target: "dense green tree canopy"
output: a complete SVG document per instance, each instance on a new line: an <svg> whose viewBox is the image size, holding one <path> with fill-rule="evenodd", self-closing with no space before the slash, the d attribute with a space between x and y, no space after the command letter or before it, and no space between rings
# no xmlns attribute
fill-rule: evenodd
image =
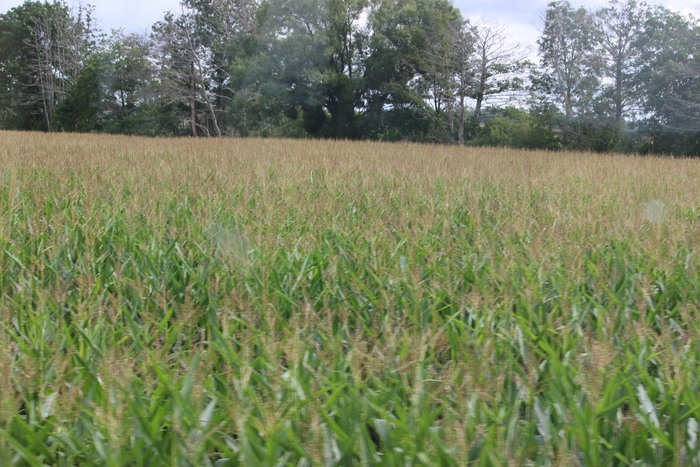
<svg viewBox="0 0 700 467"><path fill-rule="evenodd" d="M329 138L394 140L696 155L700 154L700 25L699 20L634 0L614 0L594 10L576 6L568 0L552 1L544 12L538 64L529 63L526 51L510 40L507 29L495 23L471 24L449 0L181 0L180 13L166 13L148 37L115 31L105 35L93 27L90 7L71 8L64 0L48 2L28 1L0 16L0 128L52 131L92 131L152 135L324 137Z"/></svg>
<svg viewBox="0 0 700 467"><path fill-rule="evenodd" d="M95 48L95 37L91 27L90 8L81 8L73 12L63 2L45 3L29 1L0 16L0 127L19 129L54 130L54 112L61 101L66 98L84 66L89 60Z"/></svg>

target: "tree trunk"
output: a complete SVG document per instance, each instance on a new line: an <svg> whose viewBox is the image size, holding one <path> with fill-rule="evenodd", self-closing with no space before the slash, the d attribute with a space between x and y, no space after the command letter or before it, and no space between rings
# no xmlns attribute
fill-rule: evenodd
<svg viewBox="0 0 700 467"><path fill-rule="evenodd" d="M615 124L617 129L621 128L622 122L623 105L622 86L622 73L619 69L616 74L615 93Z"/></svg>
<svg viewBox="0 0 700 467"><path fill-rule="evenodd" d="M465 100L463 92L460 97L460 117L458 133L458 141L459 145L464 145L465 120Z"/></svg>
<svg viewBox="0 0 700 467"><path fill-rule="evenodd" d="M196 115L195 87L194 64L191 64L191 78L190 82L191 86L190 93L190 110L191 126L192 136L197 138Z"/></svg>
<svg viewBox="0 0 700 467"><path fill-rule="evenodd" d="M479 93L476 98L476 101L474 115L474 119L476 123L479 123L480 117L481 119L482 107L484 98L482 93Z"/></svg>

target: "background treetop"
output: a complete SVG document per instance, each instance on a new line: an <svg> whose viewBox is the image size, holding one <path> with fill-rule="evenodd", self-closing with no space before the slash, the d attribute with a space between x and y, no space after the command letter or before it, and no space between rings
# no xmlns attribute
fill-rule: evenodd
<svg viewBox="0 0 700 467"><path fill-rule="evenodd" d="M182 0L177 11L165 13L147 35L114 31L105 34L96 27L93 6L71 7L64 1L28 1L0 15L0 128L52 131L92 131L151 135L320 137L350 139L405 140L448 143L684 154L699 154L700 124L700 26L696 18L634 0L614 0L594 10L565 1L551 2L542 14L541 32L535 51L513 41L513 33L502 23L468 21L450 0Z"/></svg>

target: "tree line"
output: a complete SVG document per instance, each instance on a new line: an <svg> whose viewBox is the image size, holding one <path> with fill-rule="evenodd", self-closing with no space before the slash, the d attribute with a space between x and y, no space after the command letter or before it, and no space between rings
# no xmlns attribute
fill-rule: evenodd
<svg viewBox="0 0 700 467"><path fill-rule="evenodd" d="M561 0L550 3L543 14L536 61L525 47L512 43L502 25L466 21L450 0L182 0L178 13L167 12L148 35L127 34L120 30L104 33L95 27L92 6L69 7L64 0L49 2L28 1L0 16L0 129L96 132L159 136L218 136L309 137L429 142L533 148L700 155L700 22L695 18L633 0L612 0L604 7L592 11Z"/></svg>

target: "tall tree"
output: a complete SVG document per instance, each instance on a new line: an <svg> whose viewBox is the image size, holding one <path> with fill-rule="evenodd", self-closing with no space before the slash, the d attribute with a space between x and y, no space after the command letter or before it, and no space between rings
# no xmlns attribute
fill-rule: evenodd
<svg viewBox="0 0 700 467"><path fill-rule="evenodd" d="M441 110L444 103L447 83L442 77L444 72L437 70L435 60L431 57L436 49L444 50L456 31L460 31L464 18L449 0L385 0L374 4L369 15L369 25L371 32L368 44L368 56L365 62L366 98L369 130L380 138L386 135L392 139L430 139L436 123L435 112Z"/></svg>
<svg viewBox="0 0 700 467"><path fill-rule="evenodd" d="M74 82L66 91L66 96L56 107L54 114L54 129L62 131L84 132L105 131L109 128L107 122L110 110L109 105L110 101L109 88L109 71L110 65L107 55L95 54L90 58L88 62L80 71Z"/></svg>
<svg viewBox="0 0 700 467"><path fill-rule="evenodd" d="M508 42L507 32L504 26L482 22L476 26L475 31L476 37L473 63L474 77L470 96L475 100L474 121L479 121L484 103L490 99L498 96L502 97L509 93L522 89L524 82L522 75L529 64L527 60L527 52L522 45Z"/></svg>
<svg viewBox="0 0 700 467"><path fill-rule="evenodd" d="M241 34L250 34L254 32L257 26L256 17L258 6L257 0L182 0L182 4L186 11L193 19L194 32L205 52L208 79L211 83L211 90L219 123L222 127L227 126L224 109L232 97L232 90L230 86L230 78L231 58L227 50L232 41Z"/></svg>
<svg viewBox="0 0 700 467"><path fill-rule="evenodd" d="M425 53L426 63L426 70L419 82L423 80L429 105L433 112L433 116L437 126L444 128L444 142L456 142L461 145L465 143L465 128L468 110L467 103L473 81L472 57L474 52L475 32L469 21L450 23L443 40L431 42Z"/></svg>
<svg viewBox="0 0 700 467"><path fill-rule="evenodd" d="M227 46L237 33L248 31L255 22L254 17L257 4L254 0L182 0L182 10L180 14L167 13L163 20L155 24L153 38L156 45L159 66L158 77L168 101L185 104L188 111L186 119L193 136L221 136L228 130L222 120L227 102L231 97L229 86L230 62L226 53Z"/></svg>
<svg viewBox="0 0 700 467"><path fill-rule="evenodd" d="M465 144L465 132L467 121L467 98L472 96L473 84L473 55L476 51L477 33L476 28L471 25L468 21L463 21L458 29L451 30L450 35L450 54L449 71L452 75L454 80L455 86L454 100L456 105L457 121L457 143L461 145Z"/></svg>
<svg viewBox="0 0 700 467"><path fill-rule="evenodd" d="M616 128L621 128L626 114L633 106L639 104L639 93L637 87L637 72L639 68L641 55L644 45L642 34L647 6L643 3L639 3L635 0L628 0L624 2L617 0L611 0L608 6L599 10L596 14L597 25L600 30L600 42L604 60L604 76L609 80L609 84L605 85L604 95L612 102L612 119Z"/></svg>
<svg viewBox="0 0 700 467"><path fill-rule="evenodd" d="M262 27L259 59L254 69L255 75L252 80L257 91L268 100L276 102L288 118L299 122L305 134L353 139L359 136L357 124L357 110L361 105L362 76L359 71L362 64L362 45L364 41L361 19L367 8L367 0L272 0L267 6Z"/></svg>
<svg viewBox="0 0 700 467"><path fill-rule="evenodd" d="M114 96L115 102L121 112L126 112L135 108L144 97L145 90L152 81L154 70L150 59L152 43L147 37L137 34L125 34L121 31L114 31L108 40L106 53L111 66L111 73L109 87Z"/></svg>
<svg viewBox="0 0 700 467"><path fill-rule="evenodd" d="M669 129L700 131L700 116L698 112L700 105L700 22L692 17L685 17L662 7L657 7L649 12L645 25L644 37L645 45L642 55L643 61L639 74L640 85L644 98L643 108L656 124Z"/></svg>
<svg viewBox="0 0 700 467"><path fill-rule="evenodd" d="M109 114L105 127L105 131L128 134L151 134L155 131L154 126L148 123L147 110L158 105L159 89L154 79L156 70L152 60L153 53L152 42L147 36L138 34L125 34L120 30L113 31L107 40L104 55L104 80L106 87L105 99L108 101L105 106Z"/></svg>
<svg viewBox="0 0 700 467"><path fill-rule="evenodd" d="M36 129L53 130L53 120L56 107L68 94L68 90L74 83L93 52L97 49L97 36L92 25L92 6L82 6L73 11L63 0L43 3L29 1L0 16L0 71L2 75L0 82L5 83L2 90L6 107L4 126L26 129Z"/></svg>
<svg viewBox="0 0 700 467"><path fill-rule="evenodd" d="M207 53L196 33L194 17L185 13L177 17L171 13L167 13L164 19L155 25L153 38L157 45L158 67L158 77L162 83L163 97L170 102L187 104L188 114L187 120L193 136L201 136L222 135L218 120L218 115L214 106L216 98L212 91L212 82L208 80Z"/></svg>
<svg viewBox="0 0 700 467"><path fill-rule="evenodd" d="M544 73L539 75L537 80L561 108L567 120L579 117L591 110L595 93L599 85L602 64L596 50L599 40L593 15L583 8L574 9L567 0L550 3L545 15L543 32L538 42L540 50L541 64Z"/></svg>
<svg viewBox="0 0 700 467"><path fill-rule="evenodd" d="M683 154L700 154L700 24L696 18L685 16L662 7L655 7L647 12L644 25L642 58L638 73L638 87L642 100L644 142L639 149L644 152Z"/></svg>
<svg viewBox="0 0 700 467"><path fill-rule="evenodd" d="M34 58L29 64L29 68L34 76L35 85L38 89L46 127L49 131L53 131L53 115L58 104L68 96L68 89L74 85L83 67L89 60L95 45L91 25L92 7L79 6L75 12L68 8L64 2L55 2L50 7L44 8L34 21L30 43Z"/></svg>

